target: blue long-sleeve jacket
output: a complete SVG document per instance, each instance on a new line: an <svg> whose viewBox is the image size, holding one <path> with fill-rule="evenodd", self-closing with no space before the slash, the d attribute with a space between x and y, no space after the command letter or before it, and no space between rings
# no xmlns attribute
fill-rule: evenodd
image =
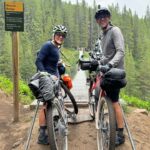
<svg viewBox="0 0 150 150"><path fill-rule="evenodd" d="M57 67L59 59L59 50L51 41L47 41L42 47L40 50L39 54L38 55L35 63L37 67L38 70L41 71L45 71L53 75L59 76L58 75L58 67Z"/></svg>

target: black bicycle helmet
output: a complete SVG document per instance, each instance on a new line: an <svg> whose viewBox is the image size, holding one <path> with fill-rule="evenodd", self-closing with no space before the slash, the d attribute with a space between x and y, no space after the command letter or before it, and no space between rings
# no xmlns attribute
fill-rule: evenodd
<svg viewBox="0 0 150 150"><path fill-rule="evenodd" d="M104 7L102 8L100 8L95 14L95 19L97 20L101 18L108 17L112 16L111 15L111 12L109 11L110 10Z"/></svg>

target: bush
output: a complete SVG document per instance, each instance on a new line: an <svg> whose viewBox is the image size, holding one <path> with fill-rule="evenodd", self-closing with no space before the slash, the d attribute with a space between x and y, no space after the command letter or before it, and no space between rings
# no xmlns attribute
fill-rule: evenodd
<svg viewBox="0 0 150 150"><path fill-rule="evenodd" d="M19 92L21 100L21 101L23 104L27 104L31 103L31 102L34 98L33 94L32 93L27 84L23 81L19 81Z"/></svg>
<svg viewBox="0 0 150 150"><path fill-rule="evenodd" d="M123 93L121 93L121 98L125 100L128 104L128 105L133 106L140 108L143 108L148 110L149 112L150 110L150 101L148 101L142 100L136 97L132 96L128 96Z"/></svg>
<svg viewBox="0 0 150 150"><path fill-rule="evenodd" d="M32 103L31 102L34 98L34 96L33 96L31 91L30 90L28 86L25 82L20 80L19 83L19 94L21 103L26 104ZM8 94L12 94L13 90L13 84L11 80L4 76L0 76L0 89L1 89Z"/></svg>
<svg viewBox="0 0 150 150"><path fill-rule="evenodd" d="M12 81L4 76L0 76L0 89L1 89L5 92L9 94L11 94L13 90L13 86Z"/></svg>

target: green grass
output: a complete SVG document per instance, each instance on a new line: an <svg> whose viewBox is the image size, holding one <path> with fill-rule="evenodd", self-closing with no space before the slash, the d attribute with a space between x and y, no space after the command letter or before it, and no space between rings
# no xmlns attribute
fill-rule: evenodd
<svg viewBox="0 0 150 150"><path fill-rule="evenodd" d="M9 94L11 94L13 89L13 86L12 81L4 76L0 76L0 89Z"/></svg>
<svg viewBox="0 0 150 150"><path fill-rule="evenodd" d="M19 81L19 94L21 103L25 104L29 104L33 101L34 97L27 84L23 81ZM127 95L122 92L121 95L122 99L124 99L128 104L129 105L135 107L147 109L149 112L150 110L150 101L148 101L140 100L140 99L136 97L130 96ZM13 85L12 81L4 76L0 76L0 89L4 91L4 92L8 94L12 94L13 89Z"/></svg>
<svg viewBox="0 0 150 150"><path fill-rule="evenodd" d="M24 104L29 104L33 101L34 97L32 93L27 84L28 83L26 83L23 81L19 81L19 91L21 102Z"/></svg>
<svg viewBox="0 0 150 150"><path fill-rule="evenodd" d="M121 98L127 102L128 104L129 105L135 107L146 109L149 111L150 111L150 101L148 101L142 100L138 98L133 96L129 96L123 93L121 93Z"/></svg>
<svg viewBox="0 0 150 150"><path fill-rule="evenodd" d="M33 96L31 91L30 90L28 86L25 82L20 80L19 83L19 92L20 102L23 104L27 104L31 103L34 98L34 96ZM13 90L13 84L11 80L6 77L1 75L0 78L0 89L4 91L4 92L8 94L12 94Z"/></svg>

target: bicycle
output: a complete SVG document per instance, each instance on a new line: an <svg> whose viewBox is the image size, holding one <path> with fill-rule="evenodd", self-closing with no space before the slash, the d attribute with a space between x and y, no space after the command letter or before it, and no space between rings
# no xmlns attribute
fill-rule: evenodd
<svg viewBox="0 0 150 150"><path fill-rule="evenodd" d="M79 63L82 62L81 67L82 70L88 70L89 73L87 78L87 82L89 86L88 93L88 104L90 115L93 119L94 121L95 117L95 113L98 100L100 91L100 87L99 84L100 86L99 74L96 70L96 69L98 65L99 64L96 64L92 66L90 65L92 60L99 61L102 57L102 52L100 44L100 40L98 40L95 45L95 49L91 52L89 53L90 59L89 61L85 61L83 60L83 56L80 56L79 59ZM90 67L90 68L87 67L91 66Z"/></svg>
<svg viewBox="0 0 150 150"><path fill-rule="evenodd" d="M60 79L54 80L50 74L43 75L41 72L37 72L32 78L29 84L29 86L35 97L37 98L38 102L35 113L35 117L33 119L32 124L28 138L26 146L26 150L28 149L32 131L34 124L36 116L40 101L42 101L46 107L45 114L46 121L48 133L49 142L51 150L67 150L68 148L68 117L70 117L75 118L75 117L78 112L78 108L75 100L73 96L70 91L65 84L62 79ZM66 106L64 106L64 100L68 95L70 99L73 106L73 110L66 109Z"/></svg>
<svg viewBox="0 0 150 150"><path fill-rule="evenodd" d="M125 72L116 68L111 69L110 71L105 73L103 72L101 72L101 67L98 63L95 70L97 69L94 79L94 83L92 79L91 82L90 89L89 93L91 93L95 90L96 86L99 86L100 88L100 92L98 96L98 100L96 103L95 98L93 99L92 103L89 103L89 107L91 111L90 113L95 117L95 121L97 132L97 137L98 149L105 150L114 150L115 148L116 127L116 122L115 113L112 104L112 102L107 95L107 94L104 89L100 87L100 83L101 84L103 79L107 78L112 77L114 76L116 80L115 80L117 83L117 80L126 78L125 77ZM82 70L89 70L93 69L94 70L92 67L92 62L90 61L85 61L81 59L80 58L79 62ZM125 81L123 80L124 82L118 82L118 87L119 85L121 89L123 87L126 85ZM108 85L109 89L112 86L115 86L115 84Z"/></svg>

